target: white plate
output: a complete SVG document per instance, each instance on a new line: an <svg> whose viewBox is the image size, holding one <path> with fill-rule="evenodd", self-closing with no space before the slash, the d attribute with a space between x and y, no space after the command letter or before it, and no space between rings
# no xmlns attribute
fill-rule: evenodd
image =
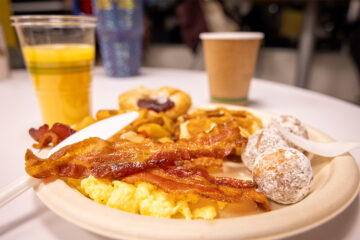
<svg viewBox="0 0 360 240"><path fill-rule="evenodd" d="M209 221L199 220L163 219L133 214L110 208L97 203L87 198L77 191L69 187L61 179L53 182L40 184L35 190L39 198L53 211L67 220L88 230L113 238L132 239L230 239L276 238L288 236L308 230L329 220L345 209L357 195L359 188L359 168L352 156L347 154L332 159L314 156L310 156L314 173L311 193L301 202L291 205L280 205L272 203L272 211L255 215L221 219L217 219ZM308 127L310 138L317 141L331 141L332 139L319 131ZM247 108L266 122L273 115ZM241 168L241 163L237 166Z"/></svg>

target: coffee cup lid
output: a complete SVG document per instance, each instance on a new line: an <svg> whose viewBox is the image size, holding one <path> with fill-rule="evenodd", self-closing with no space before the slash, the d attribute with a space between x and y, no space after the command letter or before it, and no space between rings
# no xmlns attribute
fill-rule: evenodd
<svg viewBox="0 0 360 240"><path fill-rule="evenodd" d="M222 40L240 40L245 39L243 40L252 39L263 39L264 37L264 33L260 32L204 32L200 34L200 39Z"/></svg>

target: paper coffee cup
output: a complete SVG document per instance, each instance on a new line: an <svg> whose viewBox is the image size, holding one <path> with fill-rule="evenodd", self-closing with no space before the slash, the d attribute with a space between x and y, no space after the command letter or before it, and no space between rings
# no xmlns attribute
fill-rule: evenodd
<svg viewBox="0 0 360 240"><path fill-rule="evenodd" d="M213 32L211 33L201 33L200 37L203 43L206 70L208 75L211 99L211 101L243 105L247 104L250 82L253 76L260 44L265 34L258 32L229 32L227 33Z"/></svg>

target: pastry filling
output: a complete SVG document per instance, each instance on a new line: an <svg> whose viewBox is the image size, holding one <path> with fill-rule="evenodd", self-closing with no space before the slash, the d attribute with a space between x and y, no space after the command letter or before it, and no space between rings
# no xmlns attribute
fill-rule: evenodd
<svg viewBox="0 0 360 240"><path fill-rule="evenodd" d="M174 107L175 105L169 98L165 97L160 97L156 99L139 99L137 103L138 107L140 108L144 108L155 111L157 113L166 111Z"/></svg>

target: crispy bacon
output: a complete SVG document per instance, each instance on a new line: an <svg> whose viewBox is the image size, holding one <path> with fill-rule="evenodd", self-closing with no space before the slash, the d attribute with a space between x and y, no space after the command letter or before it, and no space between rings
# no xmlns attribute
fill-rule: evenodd
<svg viewBox="0 0 360 240"><path fill-rule="evenodd" d="M76 132L76 131L69 127L68 125L60 123L55 123L50 130L49 127L46 123L37 129L33 128L29 129L29 133L32 138L39 143L33 145L33 147L39 149L45 148L51 144L54 146L56 145L71 135Z"/></svg>
<svg viewBox="0 0 360 240"><path fill-rule="evenodd" d="M221 167L222 159L230 154L237 148L245 145L246 139L241 136L238 128L223 126L215 129L209 133L202 133L196 138L180 140L175 143L161 143L148 139L140 143L134 143L126 140L108 141L97 138L90 138L78 143L64 147L46 159L39 159L29 149L25 155L26 169L29 175L39 178L58 177L84 178L92 175L98 178L117 179L132 183L139 181L145 181L151 183L168 192L181 194L192 193L215 200L233 203L244 201L255 201L259 207L266 211L270 210L269 203L265 195L256 191L252 182L231 178L210 176L205 169L197 166L209 167L213 165ZM192 169L185 168L188 164ZM185 164L180 163L185 160Z"/></svg>
<svg viewBox="0 0 360 240"><path fill-rule="evenodd" d="M221 185L237 188L250 188L254 187L253 183L252 181L238 180L234 178L222 177L214 177L210 175L209 174L204 168L198 167L193 169L189 169L185 167L179 166L160 166L160 167L166 174L179 178L193 178L200 177L200 179L203 179L212 184Z"/></svg>
<svg viewBox="0 0 360 240"><path fill-rule="evenodd" d="M224 158L233 152L235 148L242 147L246 144L246 139L241 136L238 128L224 126L219 128L215 128L209 133L202 133L197 138L180 140L174 143L159 143L147 138L144 142L139 143L135 143L125 140L118 140L114 142L107 141L97 138L91 138L75 144L64 147L46 159L41 159L37 157L28 149L25 156L26 164L26 170L28 174L36 178L61 177L84 178L90 174L98 178L109 179L120 179L131 174L159 166L174 165L176 161L196 159L201 157Z"/></svg>
<svg viewBox="0 0 360 240"><path fill-rule="evenodd" d="M186 168L191 169L199 167L202 167L208 169L217 169L222 167L223 165L223 159L217 158L204 157L200 157L195 159L179 161L174 163L178 166L182 166Z"/></svg>
<svg viewBox="0 0 360 240"><path fill-rule="evenodd" d="M141 181L145 181L155 185L165 191L170 193L183 194L194 193L206 198L209 198L214 200L232 203L240 202L246 200L250 200L255 201L260 208L266 211L270 211L270 206L265 194L257 192L252 182L250 181L246 181L233 178L219 178L210 176L204 169L191 170L180 167L171 167L169 168L155 168L133 174L124 178L123 181L130 183L135 183Z"/></svg>

